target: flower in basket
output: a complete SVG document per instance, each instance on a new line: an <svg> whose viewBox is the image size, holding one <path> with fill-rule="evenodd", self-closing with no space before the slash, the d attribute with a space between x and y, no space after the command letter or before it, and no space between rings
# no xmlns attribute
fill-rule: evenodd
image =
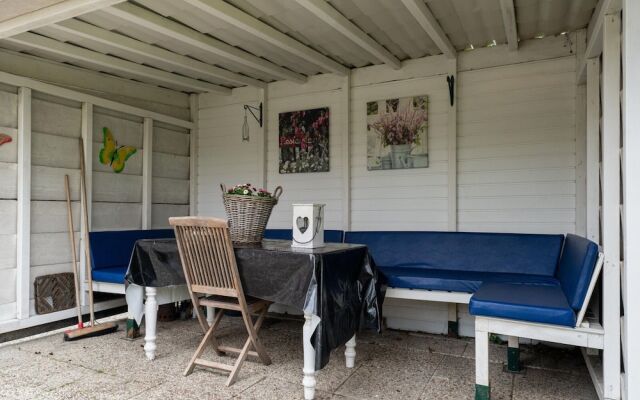
<svg viewBox="0 0 640 400"><path fill-rule="evenodd" d="M244 184L239 184L227 190L227 194L263 197L269 198L273 197L271 193L264 189L257 189L249 183Z"/></svg>
<svg viewBox="0 0 640 400"><path fill-rule="evenodd" d="M416 144L420 144L420 132L427 120L426 112L422 109L414 109L408 106L395 113L387 113L380 116L378 120L371 125L380 135L382 143L385 147L391 145Z"/></svg>

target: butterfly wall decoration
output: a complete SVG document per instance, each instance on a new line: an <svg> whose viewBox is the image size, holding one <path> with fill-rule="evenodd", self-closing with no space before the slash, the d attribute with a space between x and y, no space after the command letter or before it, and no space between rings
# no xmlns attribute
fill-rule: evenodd
<svg viewBox="0 0 640 400"><path fill-rule="evenodd" d="M99 162L105 165L110 165L115 173L119 173L124 170L126 162L131 156L137 152L136 148L132 146L118 146L109 128L105 127L103 129L103 146L99 153Z"/></svg>
<svg viewBox="0 0 640 400"><path fill-rule="evenodd" d="M12 141L12 139L9 135L1 133L0 134L0 146L4 144L8 143Z"/></svg>

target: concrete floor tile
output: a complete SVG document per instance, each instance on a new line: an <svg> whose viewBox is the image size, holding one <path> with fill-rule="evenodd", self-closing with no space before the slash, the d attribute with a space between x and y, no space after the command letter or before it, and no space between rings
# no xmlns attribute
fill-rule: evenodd
<svg viewBox="0 0 640 400"><path fill-rule="evenodd" d="M462 357L444 356L442 361L435 372L433 376L474 384L475 382L475 360ZM500 390L512 387L514 374L503 371L503 364L491 363L489 372L490 380L492 387Z"/></svg>
<svg viewBox="0 0 640 400"><path fill-rule="evenodd" d="M146 391L156 385L155 383L131 380L127 380L111 375L100 373L91 372L83 375L83 377L73 382L50 391L50 394L57 398L66 399L83 400L87 399L104 400L112 399L116 398L121 399L128 399Z"/></svg>
<svg viewBox="0 0 640 400"><path fill-rule="evenodd" d="M302 384L296 384L275 378L265 378L257 384L235 396L234 399L245 400L269 400L302 399L304 391ZM316 400L328 400L334 398L334 395L316 388L315 397Z"/></svg>
<svg viewBox="0 0 640 400"><path fill-rule="evenodd" d="M489 346L489 358L490 362L497 363L507 363L507 346L490 343ZM471 341L467 347L462 355L464 357L471 358L475 358L475 341Z"/></svg>
<svg viewBox="0 0 640 400"><path fill-rule="evenodd" d="M434 376L429 382L425 390L420 396L420 400L430 400L434 399L443 400L473 400L475 396L475 384L472 382L459 380L446 377ZM511 387L506 388L491 388L491 400L511 400Z"/></svg>
<svg viewBox="0 0 640 400"><path fill-rule="evenodd" d="M428 351L426 352L454 355L462 355L467 347L468 342L464 340L455 340L440 335L436 335L414 332L405 332L393 330L387 330L379 335L367 335L366 340L371 343L378 343L382 345L387 345L395 347L405 347L415 350Z"/></svg>
<svg viewBox="0 0 640 400"><path fill-rule="evenodd" d="M528 368L524 374L514 376L514 399L523 399L539 397L555 397L585 400L595 400L598 398L589 375L575 374L551 370Z"/></svg>

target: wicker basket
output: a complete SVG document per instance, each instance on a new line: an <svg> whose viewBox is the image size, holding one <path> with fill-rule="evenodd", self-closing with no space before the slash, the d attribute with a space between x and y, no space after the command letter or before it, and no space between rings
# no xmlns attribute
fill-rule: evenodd
<svg viewBox="0 0 640 400"><path fill-rule="evenodd" d="M277 203L279 198L282 193L282 187L278 186L273 193L273 197L265 197L251 196L228 194L225 186L221 185L224 205L229 221L230 235L233 242L238 243L253 244L261 242L263 238L265 229L273 208Z"/></svg>

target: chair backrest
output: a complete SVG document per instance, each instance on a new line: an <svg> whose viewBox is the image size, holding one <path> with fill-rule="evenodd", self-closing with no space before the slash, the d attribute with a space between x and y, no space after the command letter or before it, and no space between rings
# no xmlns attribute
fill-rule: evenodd
<svg viewBox="0 0 640 400"><path fill-rule="evenodd" d="M174 228L180 256L189 290L198 293L244 298L227 221L222 219L207 217L173 217L168 220Z"/></svg>
<svg viewBox="0 0 640 400"><path fill-rule="evenodd" d="M576 311L580 310L587 294L597 262L599 253L597 244L585 238L571 234L567 234L565 241L556 276L571 307Z"/></svg>

